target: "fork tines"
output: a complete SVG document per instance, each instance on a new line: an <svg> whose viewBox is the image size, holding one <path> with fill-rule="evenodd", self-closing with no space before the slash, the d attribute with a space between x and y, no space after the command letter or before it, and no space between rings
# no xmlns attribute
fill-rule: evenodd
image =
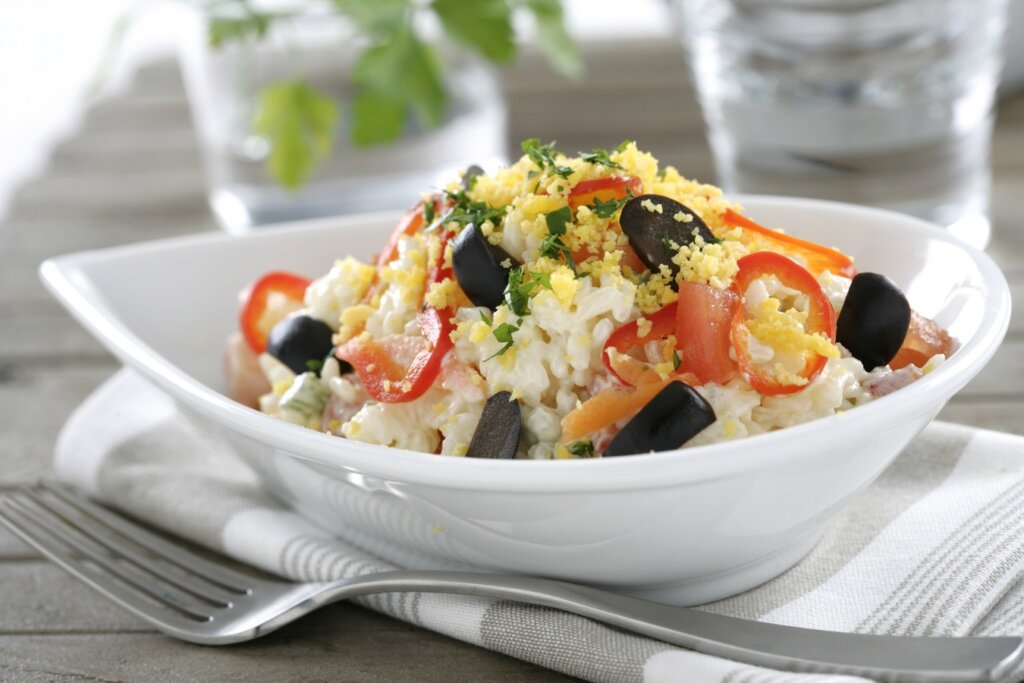
<svg viewBox="0 0 1024 683"><path fill-rule="evenodd" d="M50 483L44 483L0 496L0 520L30 545L68 571L138 615L151 621L158 618L163 625L194 629L197 624L210 621L251 594L251 588L263 580L207 559L114 514L65 487Z"/></svg>

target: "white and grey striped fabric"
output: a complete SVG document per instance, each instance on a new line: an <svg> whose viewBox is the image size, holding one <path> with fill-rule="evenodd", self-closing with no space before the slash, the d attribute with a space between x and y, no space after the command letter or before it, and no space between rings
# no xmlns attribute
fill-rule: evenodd
<svg viewBox="0 0 1024 683"><path fill-rule="evenodd" d="M811 554L792 570L752 591L703 607L709 611L777 623L865 633L931 635L1024 634L1024 438L938 423L929 427L836 521ZM325 580L383 570L392 565L336 539L262 492L253 474L232 454L207 442L176 411L172 401L130 371L120 371L70 418L57 445L57 476L138 517L251 564L295 580ZM363 603L398 619L581 678L596 681L689 681L695 683L806 683L865 679L777 672L706 656L550 609L481 598L422 593L372 596Z"/></svg>

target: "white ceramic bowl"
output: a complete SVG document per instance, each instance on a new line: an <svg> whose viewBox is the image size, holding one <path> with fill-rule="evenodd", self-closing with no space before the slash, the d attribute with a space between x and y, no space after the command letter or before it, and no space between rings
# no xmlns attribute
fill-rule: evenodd
<svg viewBox="0 0 1024 683"><path fill-rule="evenodd" d="M167 392L215 438L228 441L253 464L271 490L342 537L394 561L418 567L472 566L597 584L667 602L692 605L737 593L770 579L794 564L813 546L838 508L872 481L994 353L1006 331L1011 306L1006 281L990 259L934 227L895 213L825 202L757 197L745 200L748 213L764 224L784 226L792 233L842 248L856 257L859 269L886 273L903 287L916 310L936 319L964 344L944 366L899 392L836 417L734 442L641 456L574 461L496 461L433 456L343 440L272 419L222 396L221 348L236 322L237 292L254 277L275 268L316 275L326 271L335 257L351 253L365 258L379 249L394 217L358 217L318 222L239 238L212 234L65 256L42 264L42 279L70 311L117 356Z"/></svg>

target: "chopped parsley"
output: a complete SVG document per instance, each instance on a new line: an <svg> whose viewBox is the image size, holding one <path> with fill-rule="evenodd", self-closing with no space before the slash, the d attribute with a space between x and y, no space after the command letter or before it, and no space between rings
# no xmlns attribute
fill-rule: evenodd
<svg viewBox="0 0 1024 683"><path fill-rule="evenodd" d="M594 456L595 450L592 442L588 439L574 441L568 448L569 453L578 458L588 458Z"/></svg>
<svg viewBox="0 0 1024 683"><path fill-rule="evenodd" d="M579 155L582 160L593 165L600 165L615 169L624 170L622 165L610 159L610 154L608 150L599 148L594 148L591 153L585 153L581 152Z"/></svg>
<svg viewBox="0 0 1024 683"><path fill-rule="evenodd" d="M309 359L305 361L305 366L307 370L315 374L319 374L323 367L324 361L320 359Z"/></svg>
<svg viewBox="0 0 1024 683"><path fill-rule="evenodd" d="M488 221L498 226L504 218L507 212L507 206L493 207L486 202L480 201L472 201L463 189L452 192L446 190L445 194L448 199L454 202L453 206L440 219L439 223L456 223L459 227L471 224L479 226Z"/></svg>
<svg viewBox="0 0 1024 683"><path fill-rule="evenodd" d="M566 206L546 215L546 221L549 233L540 246L540 256L556 259L563 257L573 272L577 273L576 265L569 249L562 239L566 232L566 224L572 221L572 212L570 207Z"/></svg>
<svg viewBox="0 0 1024 683"><path fill-rule="evenodd" d="M610 218L617 212L630 200L634 197L632 190L627 187L627 195L621 199L611 199L607 201L603 201L599 198L595 196L594 203L588 206L592 212L600 218Z"/></svg>
<svg viewBox="0 0 1024 683"><path fill-rule="evenodd" d="M546 215L546 223L550 234L560 236L565 235L566 231L566 224L572 221L572 213L568 205Z"/></svg>
<svg viewBox="0 0 1024 683"><path fill-rule="evenodd" d="M435 210L434 201L432 200L428 202L423 202L423 212L425 223L430 224L434 222L435 216Z"/></svg>
<svg viewBox="0 0 1024 683"><path fill-rule="evenodd" d="M537 137L524 140L521 146L522 150L541 171L550 173L566 179L574 172L571 167L558 165L557 160L559 153L554 146L554 141L544 146ZM528 175L529 179L539 174Z"/></svg>
<svg viewBox="0 0 1024 683"><path fill-rule="evenodd" d="M529 296L538 286L547 289L552 290L549 275L540 272L526 271L524 267L509 269L509 283L506 291L505 300L511 312L518 317L516 323L502 323L493 329L492 333L496 340L505 345L486 360L502 355L510 349L514 343L513 334L519 330L525 317L530 313L528 303ZM481 310L479 313L482 321L489 326L493 326L493 319Z"/></svg>
<svg viewBox="0 0 1024 683"><path fill-rule="evenodd" d="M681 364L681 357L677 349L673 349L672 356L673 369L678 370Z"/></svg>
<svg viewBox="0 0 1024 683"><path fill-rule="evenodd" d="M530 271L525 271L524 267L509 270L509 280L506 292L506 301L511 311L520 318L529 314L528 303L529 296L537 286L551 290L550 278L547 274ZM528 281L524 278L527 274L531 277Z"/></svg>
<svg viewBox="0 0 1024 683"><path fill-rule="evenodd" d="M502 355L510 349L514 345L513 333L519 330L519 326L523 323L521 317L516 324L504 323L493 329L493 335L497 341L505 345L486 360Z"/></svg>

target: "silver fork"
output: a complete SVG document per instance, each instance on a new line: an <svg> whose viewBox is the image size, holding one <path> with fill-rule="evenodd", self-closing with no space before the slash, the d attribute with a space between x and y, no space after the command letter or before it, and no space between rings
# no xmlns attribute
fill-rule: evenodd
<svg viewBox="0 0 1024 683"><path fill-rule="evenodd" d="M249 641L271 632L330 602L376 593L415 591L465 594L512 600L560 609L690 649L755 665L795 671L853 674L888 681L927 682L988 681L1007 673L1022 656L1022 639L1014 637L919 638L847 634L755 622L655 603L571 583L530 577L450 571L393 571L323 583L294 583L257 576L207 558L159 536L64 487L46 482L0 496L0 521L37 550L86 583L168 635L194 643L217 645Z"/></svg>

